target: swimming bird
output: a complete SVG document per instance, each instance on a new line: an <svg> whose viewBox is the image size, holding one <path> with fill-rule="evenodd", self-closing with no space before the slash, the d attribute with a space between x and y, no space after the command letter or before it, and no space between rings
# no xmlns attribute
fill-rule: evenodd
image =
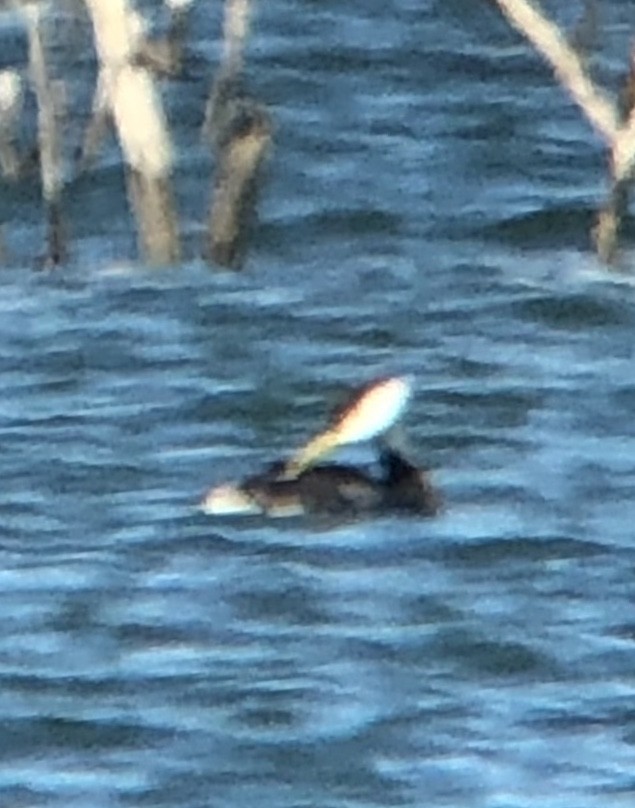
<svg viewBox="0 0 635 808"><path fill-rule="evenodd" d="M201 503L202 510L211 515L235 515L262 514L274 517L309 514L345 516L403 511L431 517L440 509L440 498L426 471L414 465L390 441L388 434L405 408L411 394L412 383L409 377L390 377L376 380L356 390L344 405L335 411L326 429L313 438L289 459L276 461L263 471L242 481L222 484L211 489ZM379 437L378 474L344 464L318 464L318 460L339 446Z"/></svg>
<svg viewBox="0 0 635 808"><path fill-rule="evenodd" d="M427 516L437 513L441 504L439 494L433 486L426 471L415 466L396 450L386 445L381 445L379 455L379 474L373 475L354 466L339 464L316 465L302 471L294 478L285 477L285 462L278 461L262 472L237 483L224 484L211 489L201 503L202 511L214 515L237 515L260 514L272 517L284 517L300 515L317 515L346 517L393 512L407 512Z"/></svg>

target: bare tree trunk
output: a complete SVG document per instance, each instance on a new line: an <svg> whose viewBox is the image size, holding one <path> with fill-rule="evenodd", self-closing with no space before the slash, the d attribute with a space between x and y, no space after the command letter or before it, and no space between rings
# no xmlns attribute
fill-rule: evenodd
<svg viewBox="0 0 635 808"><path fill-rule="evenodd" d="M260 180L259 171L268 151L271 139L271 127L267 116L254 110L244 129L230 134L226 144L219 150L213 197L208 226L208 258L222 266L239 269L243 264L247 250L250 230L255 214Z"/></svg>
<svg viewBox="0 0 635 808"><path fill-rule="evenodd" d="M150 70L136 64L137 49L143 38L144 26L142 18L130 8L128 0L84 0L92 18L97 50L100 60L100 75L104 96L98 98L98 104L107 104L113 119L127 167L126 171L129 199L134 212L141 249L148 261L154 264L165 264L178 262L180 254L179 229L171 183L172 161L172 146L159 94Z"/></svg>
<svg viewBox="0 0 635 808"><path fill-rule="evenodd" d="M242 91L242 80L245 43L249 28L250 0L226 0L224 28L224 51L221 65L213 85L206 111L205 131L212 141L216 156L216 168L207 231L207 243L204 254L207 259L225 267L239 269L243 264L247 251L251 226L255 216L261 180L261 170L271 144L272 130L270 117L265 107Z"/></svg>

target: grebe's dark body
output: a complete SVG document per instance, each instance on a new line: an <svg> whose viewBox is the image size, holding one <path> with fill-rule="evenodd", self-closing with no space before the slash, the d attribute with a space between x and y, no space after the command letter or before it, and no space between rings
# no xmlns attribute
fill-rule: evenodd
<svg viewBox="0 0 635 808"><path fill-rule="evenodd" d="M382 446L379 457L380 474L375 476L350 465L328 464L311 466L292 479L285 475L287 464L283 461L277 462L264 471L237 484L223 485L210 490L202 504L203 510L212 514L262 514L270 516L285 516L311 514L343 517L396 512L408 512L430 517L439 511L440 497L430 482L425 471L416 467L394 449Z"/></svg>

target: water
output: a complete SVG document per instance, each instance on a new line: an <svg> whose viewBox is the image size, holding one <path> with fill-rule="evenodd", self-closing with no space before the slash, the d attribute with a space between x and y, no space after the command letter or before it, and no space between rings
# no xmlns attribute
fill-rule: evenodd
<svg viewBox="0 0 635 808"><path fill-rule="evenodd" d="M5 188L0 193L16 261L0 274L0 525L0 800L3 806L324 806L354 808L394 805L512 808L631 806L635 792L634 502L635 460L633 349L635 290L629 273L608 274L587 250L587 231L603 191L602 158L597 142L536 60L484 4L399 3L262 3L250 56L252 84L271 103L278 130L257 234L246 274L215 275L195 259L158 273L134 266L112 143L83 199L72 203L74 256L57 275L30 272L41 231L35 195ZM297 445L316 428L344 385L387 372L412 373L418 388L406 421L413 454L432 467L447 504L439 519L390 518L334 526L207 518L194 507L207 486L248 472ZM185 108L182 203L193 254L206 196L194 126L205 88L166 87L168 105ZM628 4L604 4L604 38L597 69L606 82L617 80L633 20ZM200 60L215 58L218 19L200 2L193 46ZM370 455L358 446L343 456L362 463ZM631 269L633 252L627 236L623 266Z"/></svg>

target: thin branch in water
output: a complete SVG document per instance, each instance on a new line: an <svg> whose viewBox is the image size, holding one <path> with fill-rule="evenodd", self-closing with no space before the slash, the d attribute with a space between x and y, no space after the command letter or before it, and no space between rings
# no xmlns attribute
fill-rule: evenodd
<svg viewBox="0 0 635 808"><path fill-rule="evenodd" d="M527 37L534 47L552 67L557 78L583 112L591 124L604 140L608 147L611 178L611 189L608 201L600 214L593 236L598 254L604 260L611 260L615 253L620 223L628 205L628 187L635 165L635 107L633 103L635 96L635 52L631 53L630 71L622 97L621 108L595 84L587 72L583 59L573 46L569 44L556 25L547 18L540 9L528 0L495 0L511 24ZM587 11L594 12L594 4L587 7Z"/></svg>
<svg viewBox="0 0 635 808"><path fill-rule="evenodd" d="M608 144L612 144L619 130L619 119L615 105L605 93L597 87L589 76L582 60L576 51L567 41L556 25L528 0L495 0L511 24L523 34L551 66L560 82L583 111L592 125Z"/></svg>

